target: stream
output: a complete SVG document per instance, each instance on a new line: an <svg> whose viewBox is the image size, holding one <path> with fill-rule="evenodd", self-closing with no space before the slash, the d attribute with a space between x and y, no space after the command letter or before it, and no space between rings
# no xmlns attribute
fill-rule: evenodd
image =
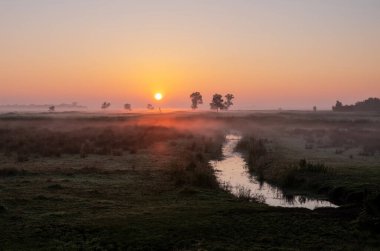
<svg viewBox="0 0 380 251"><path fill-rule="evenodd" d="M260 182L255 176L250 174L246 165L246 163L242 156L239 152L235 152L234 150L238 142L241 138L241 136L234 134L227 134L225 143L222 148L224 159L220 161L212 161L210 162L214 169L219 183L223 185L228 184L230 192L236 196L241 192L242 188L243 189L255 197L259 197L266 204L270 206L285 207L307 208L312 210L319 207L338 207L338 206L326 200L319 200L300 195L290 196L286 195L281 189L266 182Z"/></svg>

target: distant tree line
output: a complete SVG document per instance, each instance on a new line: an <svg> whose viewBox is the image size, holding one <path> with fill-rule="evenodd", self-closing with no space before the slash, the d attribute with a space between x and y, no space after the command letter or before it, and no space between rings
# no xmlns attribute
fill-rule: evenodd
<svg viewBox="0 0 380 251"><path fill-rule="evenodd" d="M217 93L212 96L212 101L208 104L210 105L210 109L218 111L221 110L229 110L229 109L233 104L232 100L235 98L234 95L229 93L224 96L222 96L222 95ZM190 95L191 103L191 109L195 110L198 109L199 105L203 104L203 98L200 92L194 92ZM108 109L111 105L111 103L106 101L101 104L101 109L104 110ZM132 106L130 103L126 103L125 105L124 103L124 109L128 111L132 111ZM149 110L155 110L155 107L151 104L150 103L145 107ZM49 107L49 111L54 111L54 108ZM158 108L160 112L161 112L161 108Z"/></svg>
<svg viewBox="0 0 380 251"><path fill-rule="evenodd" d="M111 105L111 103L109 102L103 102L101 105L101 109L105 110L106 109L110 107ZM132 109L132 108L131 104L127 103L125 104L123 105L125 106L123 106L125 110L131 111Z"/></svg>
<svg viewBox="0 0 380 251"><path fill-rule="evenodd" d="M221 110L228 110L233 104L232 100L234 99L234 95L232 94L227 94L224 96L225 100L224 100L222 95L220 94L214 94L211 101L210 105L210 109L218 111ZM200 92L195 92L190 95L191 103L191 108L194 110L198 108L198 105L203 104L203 98Z"/></svg>
<svg viewBox="0 0 380 251"><path fill-rule="evenodd" d="M369 98L369 99L355 103L354 105L343 105L343 103L339 101L337 101L335 106L332 107L332 110L336 112L341 112L360 111L380 111L380 99L378 98Z"/></svg>

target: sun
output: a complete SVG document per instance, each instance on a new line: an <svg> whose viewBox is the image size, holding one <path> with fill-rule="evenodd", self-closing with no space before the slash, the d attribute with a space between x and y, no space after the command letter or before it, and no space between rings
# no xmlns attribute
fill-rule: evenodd
<svg viewBox="0 0 380 251"><path fill-rule="evenodd" d="M155 99L159 101L159 99L160 101L163 97L161 93L155 93L154 96Z"/></svg>

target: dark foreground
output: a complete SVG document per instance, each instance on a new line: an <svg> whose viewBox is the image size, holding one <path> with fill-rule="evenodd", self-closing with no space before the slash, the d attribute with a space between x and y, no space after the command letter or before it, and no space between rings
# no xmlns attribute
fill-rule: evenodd
<svg viewBox="0 0 380 251"><path fill-rule="evenodd" d="M380 183L380 163L376 143L370 150L374 152L365 158L359 148L352 147L344 158L341 153L329 155L327 150L316 156L316 151L297 152L301 157L313 160L320 157L332 170L333 175L324 175L317 171L306 173L309 178L303 182L305 170L293 174L296 182L288 189L330 198L332 193L342 206L338 209L321 208L316 210L275 208L241 198L237 199L219 187L207 160L219 158L224 131L234 128L251 133L282 121L284 126L291 121L304 129L313 129L307 121L313 120L324 127L338 125L331 121L331 114L321 117L314 118L307 114L286 115L282 114L257 115L235 114L225 120L226 115L205 114L197 115L176 114L159 116L136 116L28 115L3 115L0 119L0 250L251 250L377 250L380 244L376 213L367 210L377 210L374 200L378 194ZM345 117L339 118L340 126L346 124L351 129L376 130L379 120L372 116L357 121L356 127ZM284 186L271 168L263 170L264 178ZM285 153L298 150L296 145L291 148L282 147L279 151L284 161L292 161L294 154L287 158ZM347 194L360 194L363 190L372 200L358 196L353 200L347 198ZM252 127L238 126L248 122L252 123ZM277 135L285 145L287 138ZM336 189L346 191L339 194L333 193ZM335 151L345 146L333 146ZM339 158L338 164L334 165L334 158Z"/></svg>

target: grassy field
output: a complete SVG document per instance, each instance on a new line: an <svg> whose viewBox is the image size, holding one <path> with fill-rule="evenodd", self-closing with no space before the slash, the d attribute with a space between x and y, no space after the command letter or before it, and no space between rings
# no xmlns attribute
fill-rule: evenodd
<svg viewBox="0 0 380 251"><path fill-rule="evenodd" d="M329 128L357 123L357 128L377 129L378 117L358 115L360 123L346 115L324 114L320 115L297 113L236 113L217 113L149 115L103 115L85 114L27 115L9 114L0 116L0 249L5 250L275 250L377 250L380 244L379 233L371 226L363 225L363 202L343 206L338 209L321 209L313 210L276 208L257 203L237 199L219 187L208 161L222 157L220 151L224 133L232 129L261 138L267 138L266 146L275 149L272 154L285 163L298 163L301 158L311 162L320 161L333 170L331 175L314 172L307 172L308 179L322 184L318 188L300 183L292 188L307 193L320 191L322 196L327 196L333 188L342 187L348 191L367 189L374 195L379 188L380 181L379 151L369 156L361 155L363 146L358 145L341 154L334 153L338 146L329 145L324 148L305 149L307 139L291 130L299 128L313 130L315 126ZM282 173L283 169L270 168L263 178L278 182L270 173ZM304 177L306 173L296 173L296 178ZM329 138L325 134L325 145Z"/></svg>
<svg viewBox="0 0 380 251"><path fill-rule="evenodd" d="M307 176L311 179L315 176L315 182L319 182L321 186L340 187L350 190L361 190L365 189L374 193L379 193L380 189L380 128L379 115L369 114L365 117L361 114L337 114L333 113L321 114L300 114L296 113L283 115L282 121L275 126L271 126L265 123L266 127L252 130L245 129L245 140L250 139L257 142L262 141L265 149L268 153L265 157L267 162L274 162L266 170L266 178L278 180L281 170L299 168L301 160L316 166L322 166L321 170L308 170ZM322 174L322 178L317 176Z"/></svg>

